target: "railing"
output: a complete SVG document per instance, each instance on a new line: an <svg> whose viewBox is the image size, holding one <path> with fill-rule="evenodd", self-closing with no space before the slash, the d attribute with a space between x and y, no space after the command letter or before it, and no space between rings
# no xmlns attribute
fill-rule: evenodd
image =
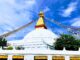
<svg viewBox="0 0 80 60"><path fill-rule="evenodd" d="M80 56L80 48L79 51L68 51L64 49L62 50L36 50L32 49L34 50L30 50L24 49L26 50L0 50L0 55L8 55L8 59L7 57L8 60L12 60L13 56L16 55L20 55L24 56L24 60L34 60L34 57L37 56L47 56L47 60L52 60L52 57L57 56L63 56L64 58L64 60L70 60L70 57L73 56Z"/></svg>

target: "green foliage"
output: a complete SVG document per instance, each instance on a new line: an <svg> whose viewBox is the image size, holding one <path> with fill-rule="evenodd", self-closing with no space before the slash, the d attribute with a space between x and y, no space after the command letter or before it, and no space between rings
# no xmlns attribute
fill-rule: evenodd
<svg viewBox="0 0 80 60"><path fill-rule="evenodd" d="M7 46L7 41L4 37L0 37L0 45L3 49L4 46Z"/></svg>
<svg viewBox="0 0 80 60"><path fill-rule="evenodd" d="M63 34L60 36L61 37L57 39L55 43L55 49L60 50L64 49L62 48L65 47L66 49L67 50L78 50L78 49L80 45L80 40L75 39L72 35Z"/></svg>
<svg viewBox="0 0 80 60"><path fill-rule="evenodd" d="M22 49L20 47L16 47L17 51L18 50Z"/></svg>
<svg viewBox="0 0 80 60"><path fill-rule="evenodd" d="M10 46L6 49L9 50L13 50L13 48L14 47Z"/></svg>
<svg viewBox="0 0 80 60"><path fill-rule="evenodd" d="M25 49L21 46L19 46L15 48L17 49L15 50L23 50Z"/></svg>

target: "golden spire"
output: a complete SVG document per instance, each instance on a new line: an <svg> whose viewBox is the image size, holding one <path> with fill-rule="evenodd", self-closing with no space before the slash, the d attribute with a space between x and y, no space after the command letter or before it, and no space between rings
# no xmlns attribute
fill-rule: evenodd
<svg viewBox="0 0 80 60"><path fill-rule="evenodd" d="M44 21L44 13L41 11L39 14L39 18L37 23L36 24L35 28L45 28L46 30L46 27Z"/></svg>
<svg viewBox="0 0 80 60"><path fill-rule="evenodd" d="M39 16L44 18L44 13L41 11L40 10Z"/></svg>

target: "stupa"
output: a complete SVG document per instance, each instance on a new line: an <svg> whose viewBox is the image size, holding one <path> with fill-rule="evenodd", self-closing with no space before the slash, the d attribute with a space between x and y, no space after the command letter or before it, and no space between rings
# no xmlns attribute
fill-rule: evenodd
<svg viewBox="0 0 80 60"><path fill-rule="evenodd" d="M55 41L55 40L58 36L54 33L48 29L47 28L44 21L44 13L42 12L39 13L39 18L36 24L35 28L36 29L32 31L25 36L23 40L24 42L24 46L28 49L48 49L47 45L46 44L52 45Z"/></svg>

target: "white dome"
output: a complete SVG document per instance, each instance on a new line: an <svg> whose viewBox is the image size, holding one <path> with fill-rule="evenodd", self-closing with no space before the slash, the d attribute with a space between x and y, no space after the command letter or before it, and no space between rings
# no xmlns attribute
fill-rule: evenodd
<svg viewBox="0 0 80 60"><path fill-rule="evenodd" d="M46 42L48 44L52 45L53 43L54 41L55 43L55 40L58 36L52 32L46 29L43 29L39 28L41 29L36 29L31 32L25 36L23 40L25 45L29 43L32 44L38 43L37 44L41 42Z"/></svg>
<svg viewBox="0 0 80 60"><path fill-rule="evenodd" d="M29 48L33 49L32 48L36 49L34 48L41 49L47 49L48 47L48 45L46 44L52 45L55 41L55 39L59 36L56 35L52 32L46 29L46 27L44 21L44 17L43 19L44 15L43 12L40 12L39 15L40 16L37 23L35 27L36 29L31 32L25 36L23 40L24 42L24 46L29 49Z"/></svg>

